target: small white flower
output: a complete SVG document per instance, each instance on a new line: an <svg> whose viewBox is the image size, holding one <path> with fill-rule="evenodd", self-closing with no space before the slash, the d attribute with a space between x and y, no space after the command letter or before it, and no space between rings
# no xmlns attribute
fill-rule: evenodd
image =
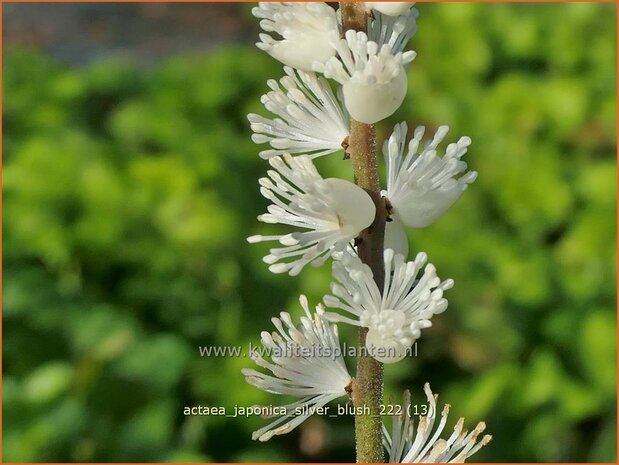
<svg viewBox="0 0 619 465"><path fill-rule="evenodd" d="M382 295L374 280L372 270L357 257L349 253L343 252L339 260L333 262L333 277L337 281L331 284L332 295L324 296L324 302L327 307L343 310L351 316L346 316L339 313L325 313L325 317L331 321L337 321L368 328L366 347L373 357L382 363L394 363L405 357L414 341L420 337L420 330L431 326L431 317L445 311L448 304L442 293L453 286L453 280L440 281L432 264L427 264L427 254L418 253L414 261L406 262L402 255L395 255L391 248L384 251L385 277ZM423 267L423 274L419 275Z"/></svg>
<svg viewBox="0 0 619 465"><path fill-rule="evenodd" d="M412 51L393 53L390 46L386 43L379 47L377 43L369 40L365 33L350 30L345 33L345 38L333 43L338 53L338 57L333 57L324 64L315 62L314 70L323 73L326 77L334 79L342 85L345 105L351 116L358 121L368 124L372 124L393 114L400 106L407 92L407 79L404 66L412 62L416 54Z"/></svg>
<svg viewBox="0 0 619 465"><path fill-rule="evenodd" d="M446 439L439 438L445 426L450 408L449 404L445 405L442 411L440 421L434 432L433 431L437 412L436 403L438 396L433 394L427 382L423 388L428 402L426 415L420 416L416 430L415 431L411 405L410 391L405 392L401 411L401 415L394 415L392 421L392 432L391 435L383 423L384 443L389 455L389 463L462 463L491 441L492 436L486 435L477 443L478 436L484 431L486 426L484 422L480 422L470 433L463 429L464 418L460 418L456 424L453 433Z"/></svg>
<svg viewBox="0 0 619 465"><path fill-rule="evenodd" d="M336 325L330 324L323 318L321 305L317 306L313 317L310 313L306 296L301 296L299 300L306 316L300 319L300 324L295 327L289 314L285 312L280 313L280 318L271 318L277 332L262 332L261 337L262 346L270 355L271 363L257 353L252 354L252 359L261 367L273 373L267 374L251 369L242 369L247 382L265 391L272 393L300 397L299 401L283 406L287 413L265 427L254 432L251 438L266 442L273 436L290 432L310 416L309 409L316 409L339 397L347 395L350 389L351 379L343 359ZM302 413L297 415L296 411L299 407Z"/></svg>
<svg viewBox="0 0 619 465"><path fill-rule="evenodd" d="M395 126L394 131L384 145L383 150L387 165L387 191L383 193L388 199L396 216L407 226L417 228L425 227L439 219L460 197L466 189L477 177L477 172L469 171L458 179L454 177L465 172L468 165L460 159L465 155L471 142L470 137L461 137L458 142L449 144L443 157L439 158L437 154L437 146L444 138L448 131L448 126L441 126L437 131L432 141L427 142L421 150L420 143L424 133L424 127L416 127L414 135L408 146L408 153L404 156L407 126L404 122Z"/></svg>
<svg viewBox="0 0 619 465"><path fill-rule="evenodd" d="M280 81L281 86L274 80L268 80L268 86L273 90L262 96L261 101L267 110L279 117L274 119L268 119L255 114L248 115L253 133L252 140L256 143L269 143L273 149L261 151L259 155L266 159L286 153L297 154L302 153L314 158L342 150L344 143L350 132L348 118L332 91L327 80L311 72L295 71L289 67L283 67L286 74Z"/></svg>
<svg viewBox="0 0 619 465"><path fill-rule="evenodd" d="M260 41L256 45L284 64L305 71L311 71L313 62L324 62L335 55L335 50L332 45L332 40L339 36L337 17L335 10L323 2L260 2L258 7L252 8L252 14L261 19L260 26L265 32L278 34L282 39L276 40L271 35L264 33L259 34Z"/></svg>
<svg viewBox="0 0 619 465"><path fill-rule="evenodd" d="M380 48L385 44L389 45L393 53L402 52L417 30L417 18L419 15L418 9L407 9L407 11L398 16L391 16L376 12L368 20L368 36L369 40L376 42Z"/></svg>
<svg viewBox="0 0 619 465"><path fill-rule="evenodd" d="M415 2L365 2L367 7L378 11L383 14L391 16L397 16L402 15L409 11L412 6L414 6Z"/></svg>
<svg viewBox="0 0 619 465"><path fill-rule="evenodd" d="M344 250L353 239L373 222L376 210L373 201L363 189L350 182L336 178L322 179L309 157L302 155L295 157L285 153L284 157L273 157L268 161L274 169L267 172L269 177L260 179L261 194L273 203L268 208L268 213L258 216L259 220L268 223L279 223L294 226L305 230L284 235L268 236L254 236L247 238L250 243L276 240L285 247L271 249L269 254L263 258L273 273L287 272L291 275L297 275L306 264L310 263L314 266L320 266L336 251Z"/></svg>

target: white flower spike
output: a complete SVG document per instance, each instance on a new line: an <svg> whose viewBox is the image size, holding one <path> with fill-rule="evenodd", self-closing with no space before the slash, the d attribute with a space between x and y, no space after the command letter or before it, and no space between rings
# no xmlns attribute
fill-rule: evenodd
<svg viewBox="0 0 619 465"><path fill-rule="evenodd" d="M261 41L256 45L284 64L305 71L311 71L313 62L319 62L323 63L336 54L331 42L339 36L337 17L335 10L323 2L260 2L258 7L252 8L252 13L256 18L261 18L260 25L265 32L259 35ZM274 33L282 37L279 41L275 39L267 33Z"/></svg>
<svg viewBox="0 0 619 465"><path fill-rule="evenodd" d="M311 72L296 71L289 67L283 67L286 74L281 80L279 85L275 80L268 80L268 86L273 90L262 96L261 101L267 110L279 117L271 120L255 114L248 115L253 133L252 140L256 143L269 143L272 149L261 151L259 156L266 159L286 153L297 154L308 154L312 159L342 150L349 133L349 119L331 89L327 80Z"/></svg>
<svg viewBox="0 0 619 465"><path fill-rule="evenodd" d="M333 43L338 53L338 57L333 57L324 64L320 63L314 63L314 70L322 73L328 78L333 78L342 85L345 105L352 118L367 124L373 124L391 115L400 107L407 92L407 79L404 66L412 62L416 54L412 51L393 53L389 44L383 44L380 48L376 42L369 41L366 33L349 30L345 33L345 38Z"/></svg>
<svg viewBox="0 0 619 465"><path fill-rule="evenodd" d="M344 250L353 239L373 222L375 214L375 206L369 195L361 188L350 182L336 178L322 179L309 157L301 155L296 157L286 154L282 157L271 158L269 162L274 169L267 172L269 177L260 179L261 194L273 203L268 208L268 213L258 216L259 220L268 223L279 223L293 226L306 230L283 235L267 236L253 236L246 239L251 243L276 240L285 247L271 249L269 254L262 259L269 265L270 272L279 273L287 272L293 276L298 274L305 265L321 266L334 252Z"/></svg>
<svg viewBox="0 0 619 465"><path fill-rule="evenodd" d="M417 31L417 19L420 12L416 9L407 9L406 12L398 16L390 16L375 11L372 16L368 17L368 39L377 43L380 49L386 43L391 49L392 53L403 52L409 41Z"/></svg>
<svg viewBox="0 0 619 465"><path fill-rule="evenodd" d="M392 430L391 435L383 423L384 443L389 455L389 463L462 463L491 441L492 435L485 435L477 442L480 434L484 431L486 426L484 422L480 422L470 433L463 429L464 423L464 418L460 418L456 424L453 433L446 439L439 438L446 424L450 408L449 404L444 406L439 424L433 432L437 411L436 402L439 396L433 394L427 382L423 388L428 401L427 414L420 417L415 431L414 422L411 413L411 399L409 390L404 393L404 399L400 415L394 415L392 421Z"/></svg>
<svg viewBox="0 0 619 465"><path fill-rule="evenodd" d="M319 408L331 401L349 393L351 381L342 356L336 325L331 325L323 318L321 305L317 306L313 317L310 313L306 296L301 296L299 300L306 316L301 318L300 324L295 327L289 314L285 312L280 313L280 318L271 318L277 331L272 333L262 332L261 341L264 348L270 355L270 363L257 353L252 354L252 359L261 367L273 373L267 374L251 369L242 369L247 382L265 391L272 393L300 397L299 401L280 407L279 411L286 411L278 419L253 433L252 440L268 441L272 436L288 433L309 417L311 411Z"/></svg>
<svg viewBox="0 0 619 465"><path fill-rule="evenodd" d="M409 11L412 6L414 6L415 2L365 2L367 7L378 11L383 14L391 16L397 16L402 15Z"/></svg>
<svg viewBox="0 0 619 465"><path fill-rule="evenodd" d="M373 278L372 272L368 265L362 263L358 257L346 252L342 253L340 259L333 262L333 277L337 282L331 284L332 295L324 296L324 302L327 307L343 310L348 316L337 313L325 313L325 317L331 321L342 322L358 326L367 327L366 348L374 358L383 363L394 363L404 358L415 340L419 338L421 329L430 327L432 317L445 311L448 304L442 293L453 286L453 280L440 281L432 264L427 264L427 254L418 253L414 261L406 262L402 255L395 255L391 248L384 251L385 277L382 295Z"/></svg>
<svg viewBox="0 0 619 465"><path fill-rule="evenodd" d="M387 191L383 192L390 202L394 213L405 225L415 228L426 227L440 218L460 197L467 188L477 177L477 172L469 171L456 180L455 176L467 171L467 164L460 159L466 154L471 141L470 137L461 137L458 142L449 144L443 157L439 159L436 148L448 132L448 126L441 126L437 131L432 141L427 142L424 147L420 149L421 140L424 134L424 127L416 127L413 138L408 145L408 153L404 156L407 127L406 122L396 125L390 138L384 144L383 151L387 166Z"/></svg>

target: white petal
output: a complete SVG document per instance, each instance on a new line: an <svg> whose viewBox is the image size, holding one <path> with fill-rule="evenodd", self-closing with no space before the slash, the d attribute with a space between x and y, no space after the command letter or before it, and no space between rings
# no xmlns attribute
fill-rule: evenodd
<svg viewBox="0 0 619 465"><path fill-rule="evenodd" d="M313 62L325 62L336 53L324 34L312 34L312 36L297 38L294 40L282 40L273 44L267 51L271 56L286 65L304 71L311 71Z"/></svg>
<svg viewBox="0 0 619 465"><path fill-rule="evenodd" d="M407 79L403 70L392 79L384 83L368 84L351 80L347 82L343 85L344 100L348 111L355 120L368 124L373 124L392 115L401 105L407 92Z"/></svg>
<svg viewBox="0 0 619 465"><path fill-rule="evenodd" d="M337 213L339 219L343 230L349 230L351 234L356 236L359 232L368 227L374 221L376 210L374 203L367 193L363 189L356 185L347 181L336 178L329 178L325 180L330 186L333 199L331 206Z"/></svg>
<svg viewBox="0 0 619 465"><path fill-rule="evenodd" d="M426 227L433 223L444 215L451 206L460 198L464 191L463 189L450 189L444 190L438 189L419 195L412 190L402 195L395 197L392 204L401 222L412 228L421 228Z"/></svg>
<svg viewBox="0 0 619 465"><path fill-rule="evenodd" d="M384 246L385 249L392 249L397 254L401 255L406 258L408 257L409 247L408 237L401 221L396 216L392 216L392 220L386 223L385 231Z"/></svg>

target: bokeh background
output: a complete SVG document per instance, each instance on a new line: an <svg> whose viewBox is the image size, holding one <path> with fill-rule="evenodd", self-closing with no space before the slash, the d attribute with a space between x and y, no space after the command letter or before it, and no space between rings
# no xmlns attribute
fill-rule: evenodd
<svg viewBox="0 0 619 465"><path fill-rule="evenodd" d="M200 358L199 345L246 345L270 327L270 317L284 308L299 316L297 297L303 291L316 303L328 289L329 268L304 270L299 278L270 274L260 259L268 246L246 244L244 237L268 230L255 219L266 208L256 181L267 169L250 140L245 114L264 111L258 103L267 79L282 76L280 65L252 45L258 30L247 5L212 4L4 4L3 103L3 461L354 461L352 418L313 418L294 432L261 445L249 437L265 420L183 416L184 405L227 406L284 402L244 383L239 369L252 364L247 358ZM397 399L405 387L420 401L426 380L452 407L451 426L461 414L470 426L484 418L495 440L475 457L476 461L616 461L616 5L588 3L527 4L421 3L419 31L410 44L419 54L409 71L409 93L402 109L377 129L382 139L395 122L452 126L451 140L467 133L474 141L467 158L480 177L448 215L427 229L410 232L411 250L426 250L442 276L455 278L448 309L421 338L417 357L386 368L387 395ZM351 178L350 164L337 155L318 162L323 174ZM355 341L354 329L340 328L346 341Z"/></svg>

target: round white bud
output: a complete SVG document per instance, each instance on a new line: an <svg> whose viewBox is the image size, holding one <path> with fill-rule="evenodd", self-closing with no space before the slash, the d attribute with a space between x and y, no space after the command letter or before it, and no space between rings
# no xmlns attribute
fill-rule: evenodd
<svg viewBox="0 0 619 465"><path fill-rule="evenodd" d="M407 92L407 79L403 68L398 70L393 78L385 82L377 82L373 83L361 82L351 79L343 85L344 102L349 113L356 120L366 124L373 124L392 115L401 105Z"/></svg>

